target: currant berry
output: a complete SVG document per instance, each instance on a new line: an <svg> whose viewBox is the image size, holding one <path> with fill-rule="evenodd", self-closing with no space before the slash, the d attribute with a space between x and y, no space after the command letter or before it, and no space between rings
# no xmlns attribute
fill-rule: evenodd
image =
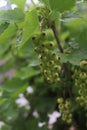
<svg viewBox="0 0 87 130"><path fill-rule="evenodd" d="M86 79L87 78L87 74L85 72L81 72L80 75L81 80L82 79Z"/></svg>
<svg viewBox="0 0 87 130"><path fill-rule="evenodd" d="M87 61L83 60L85 61L81 61L80 63L80 67L83 69L87 69Z"/></svg>
<svg viewBox="0 0 87 130"><path fill-rule="evenodd" d="M62 104L64 100L62 99L64 98L58 98L57 101L60 105L61 102Z"/></svg>

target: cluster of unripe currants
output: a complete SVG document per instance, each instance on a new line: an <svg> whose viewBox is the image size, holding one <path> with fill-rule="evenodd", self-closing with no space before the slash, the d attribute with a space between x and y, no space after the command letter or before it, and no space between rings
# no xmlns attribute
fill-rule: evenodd
<svg viewBox="0 0 87 130"><path fill-rule="evenodd" d="M45 32L40 33L42 34L37 35L34 37L32 39L35 46L35 52L39 53L38 54L38 57L40 61L40 66L42 73L43 74L45 79L46 79L48 83L60 83L61 81L60 77L61 67L60 58L55 52L56 49L57 51L57 46L54 40L54 43L52 40L48 40L48 38Z"/></svg>
<svg viewBox="0 0 87 130"><path fill-rule="evenodd" d="M80 105L84 107L87 106L87 61L81 61L80 64L80 68L75 69L75 73L74 73L73 77L75 80L75 86L77 89L78 96L77 96L76 100Z"/></svg>
<svg viewBox="0 0 87 130"><path fill-rule="evenodd" d="M72 108L71 101L67 99L68 100L63 101L65 100L62 98L58 98L57 103L58 101L59 107L58 105L59 110L62 115L62 120L67 123L69 124L72 123Z"/></svg>

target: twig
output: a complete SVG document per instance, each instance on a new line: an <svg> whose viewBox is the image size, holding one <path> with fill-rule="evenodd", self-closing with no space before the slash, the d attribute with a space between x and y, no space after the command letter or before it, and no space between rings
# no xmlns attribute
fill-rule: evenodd
<svg viewBox="0 0 87 130"><path fill-rule="evenodd" d="M61 77L65 77L67 82L71 80L72 73L71 72L71 68L69 63L63 63L62 68ZM61 44L58 32L56 28L55 22L53 20L51 23L51 28L53 32L58 45L59 51L60 49L60 53L64 53L64 51ZM70 97L72 97L72 92L71 94L70 89L68 92Z"/></svg>
<svg viewBox="0 0 87 130"><path fill-rule="evenodd" d="M63 49L61 45L59 37L58 32L55 25L55 24L54 20L51 24L51 27L53 31L55 37L58 45L58 47L61 53L63 53Z"/></svg>

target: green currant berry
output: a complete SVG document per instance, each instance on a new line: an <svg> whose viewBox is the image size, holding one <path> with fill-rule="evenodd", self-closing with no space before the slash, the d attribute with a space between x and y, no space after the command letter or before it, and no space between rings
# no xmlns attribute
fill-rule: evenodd
<svg viewBox="0 0 87 130"><path fill-rule="evenodd" d="M45 76L48 75L48 71L46 70L44 70L44 74Z"/></svg>
<svg viewBox="0 0 87 130"><path fill-rule="evenodd" d="M43 68L40 64L40 68L42 72L43 70Z"/></svg>
<svg viewBox="0 0 87 130"><path fill-rule="evenodd" d="M43 49L42 52L43 54L47 54L48 53L48 49Z"/></svg>
<svg viewBox="0 0 87 130"><path fill-rule="evenodd" d="M32 40L35 45L39 45L40 44L40 40L39 36L36 36L32 37Z"/></svg>
<svg viewBox="0 0 87 130"><path fill-rule="evenodd" d="M59 79L58 77L56 80L57 83L60 83L61 81L60 77Z"/></svg>
<svg viewBox="0 0 87 130"><path fill-rule="evenodd" d="M60 110L63 110L64 109L64 105L63 104L59 104L59 106L58 106Z"/></svg>
<svg viewBox="0 0 87 130"><path fill-rule="evenodd" d="M76 82L75 80L75 86L78 86L79 85L77 80Z"/></svg>
<svg viewBox="0 0 87 130"><path fill-rule="evenodd" d="M65 112L68 116L70 113L69 108L68 110L67 108Z"/></svg>
<svg viewBox="0 0 87 130"><path fill-rule="evenodd" d="M41 34L41 38L43 39L46 38L46 32L43 31Z"/></svg>
<svg viewBox="0 0 87 130"><path fill-rule="evenodd" d="M42 65L44 64L40 63L40 67L44 66Z"/></svg>
<svg viewBox="0 0 87 130"><path fill-rule="evenodd" d="M53 50L55 46L54 42L46 42L48 43L44 43L46 44L46 48L50 50Z"/></svg>
<svg viewBox="0 0 87 130"><path fill-rule="evenodd" d="M81 72L80 75L81 80L82 79L86 79L87 78L87 74L85 72Z"/></svg>
<svg viewBox="0 0 87 130"><path fill-rule="evenodd" d="M84 100L85 99L83 95L80 97L80 100Z"/></svg>
<svg viewBox="0 0 87 130"><path fill-rule="evenodd" d="M62 114L62 120L65 121L67 120L67 116L64 114Z"/></svg>
<svg viewBox="0 0 87 130"><path fill-rule="evenodd" d="M34 50L36 53L38 50L36 46Z"/></svg>
<svg viewBox="0 0 87 130"><path fill-rule="evenodd" d="M80 63L80 67L83 69L85 69L86 68L87 70L87 61L83 60L85 61L81 61Z"/></svg>
<svg viewBox="0 0 87 130"><path fill-rule="evenodd" d="M43 60L43 56L40 54L38 57L39 60Z"/></svg>
<svg viewBox="0 0 87 130"><path fill-rule="evenodd" d="M60 72L61 70L61 66L57 65L55 65L54 68L54 70L58 71L57 70Z"/></svg>
<svg viewBox="0 0 87 130"><path fill-rule="evenodd" d="M52 82L51 78L48 77L47 80L48 83L51 83Z"/></svg>
<svg viewBox="0 0 87 130"><path fill-rule="evenodd" d="M49 45L50 47L54 47L54 43L52 42L50 42Z"/></svg>
<svg viewBox="0 0 87 130"><path fill-rule="evenodd" d="M68 119L67 120L68 125L69 124L72 123L72 119L70 118Z"/></svg>
<svg viewBox="0 0 87 130"><path fill-rule="evenodd" d="M53 51L51 55L54 57L56 56L56 53L54 52Z"/></svg>
<svg viewBox="0 0 87 130"><path fill-rule="evenodd" d="M67 101L66 100L65 106L68 110L71 106L71 103Z"/></svg>
<svg viewBox="0 0 87 130"><path fill-rule="evenodd" d="M60 61L60 57L58 56L56 56L55 59L56 62Z"/></svg>
<svg viewBox="0 0 87 130"><path fill-rule="evenodd" d="M85 88L86 85L83 83L81 85L80 83L80 88L83 88L81 89Z"/></svg>
<svg viewBox="0 0 87 130"><path fill-rule="evenodd" d="M56 72L54 75L54 78L58 78L59 76L58 72L57 74Z"/></svg>
<svg viewBox="0 0 87 130"><path fill-rule="evenodd" d="M68 117L71 118L72 118L72 114L69 114Z"/></svg>
<svg viewBox="0 0 87 130"><path fill-rule="evenodd" d="M32 40L35 41L36 39L35 35L33 38L32 36Z"/></svg>
<svg viewBox="0 0 87 130"><path fill-rule="evenodd" d="M35 52L40 53L41 53L41 49L39 47L35 47L34 50Z"/></svg>
<svg viewBox="0 0 87 130"><path fill-rule="evenodd" d="M80 101L80 97L77 97L76 100L78 103Z"/></svg>
<svg viewBox="0 0 87 130"><path fill-rule="evenodd" d="M63 98L58 98L57 101L59 104L63 103Z"/></svg>
<svg viewBox="0 0 87 130"><path fill-rule="evenodd" d="M81 88L78 93L81 95L83 95L83 90Z"/></svg>
<svg viewBox="0 0 87 130"><path fill-rule="evenodd" d="M42 48L45 48L46 46L43 42L41 45Z"/></svg>
<svg viewBox="0 0 87 130"><path fill-rule="evenodd" d="M47 64L47 66L53 65L54 63L53 59L52 61L51 59Z"/></svg>

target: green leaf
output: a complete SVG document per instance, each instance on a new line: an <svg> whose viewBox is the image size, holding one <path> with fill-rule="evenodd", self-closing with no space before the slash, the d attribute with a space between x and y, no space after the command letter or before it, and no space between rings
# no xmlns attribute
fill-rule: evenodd
<svg viewBox="0 0 87 130"><path fill-rule="evenodd" d="M56 10L62 13L63 12L69 10L75 5L76 1L77 0L54 0L56 1L52 0L49 0L50 6L52 10Z"/></svg>
<svg viewBox="0 0 87 130"><path fill-rule="evenodd" d="M24 29L23 34L22 43L23 45L26 41L27 43L27 40L31 37L38 31L39 31L40 27L39 29L39 23L37 14L35 9L29 12L26 12L24 24Z"/></svg>
<svg viewBox="0 0 87 130"><path fill-rule="evenodd" d="M3 23L1 24L0 25L0 34L4 32L4 30L10 25L7 23Z"/></svg>
<svg viewBox="0 0 87 130"><path fill-rule="evenodd" d="M85 28L87 20L83 18L75 18L71 19L71 18L66 21L65 19L64 25L68 27L68 30L70 30L71 34L76 35L76 33L78 33L82 31L84 26L84 28Z"/></svg>
<svg viewBox="0 0 87 130"><path fill-rule="evenodd" d="M50 15L49 13L49 20L51 21L55 21L57 27L59 23L59 21L60 15L58 11L52 10L54 11L51 11Z"/></svg>
<svg viewBox="0 0 87 130"><path fill-rule="evenodd" d="M87 59L87 51L83 49L77 49L79 50L75 50L70 54L59 54L61 59L61 62L64 63L69 62L74 65L79 65L81 60L86 59Z"/></svg>
<svg viewBox="0 0 87 130"><path fill-rule="evenodd" d="M18 78L14 78L10 80L9 80L6 82L5 83L2 87L2 89L6 90L8 92L16 92L17 91L25 85L27 85L25 84L27 83L22 80Z"/></svg>
<svg viewBox="0 0 87 130"><path fill-rule="evenodd" d="M13 103L12 106L10 104L7 110L6 109L3 115L5 116L5 118L11 117L12 118L11 121L13 121L17 118L18 114L17 110L14 108Z"/></svg>
<svg viewBox="0 0 87 130"><path fill-rule="evenodd" d="M25 130L30 130L28 129L33 130L35 130L33 129L38 130L38 120L33 118L30 118L32 119L27 122L26 123L26 127L27 129Z"/></svg>
<svg viewBox="0 0 87 130"><path fill-rule="evenodd" d="M4 99L0 99L0 106L4 104L5 102L6 104L7 99L3 98Z"/></svg>
<svg viewBox="0 0 87 130"><path fill-rule="evenodd" d="M17 8L13 10L8 10L4 12L4 13L0 15L0 21L8 21L12 23L17 22L23 21L24 17L24 14L22 10Z"/></svg>
<svg viewBox="0 0 87 130"><path fill-rule="evenodd" d="M19 51L19 55L22 57L32 57L32 55L34 51L34 45L32 44L32 40L30 39L25 43L27 44L25 44L21 47Z"/></svg>
<svg viewBox="0 0 87 130"><path fill-rule="evenodd" d="M87 24L87 19L85 18L81 18L79 19L74 19L65 23L65 24L68 28L69 32L70 30L70 35L78 45L79 49L80 50L76 52L77 54L74 53L74 55L77 55L74 57L77 57L79 56L80 60L83 58L83 59L86 58L87 60L86 55L87 57L87 26L86 22ZM77 58L77 62L78 60L78 58Z"/></svg>
<svg viewBox="0 0 87 130"><path fill-rule="evenodd" d="M24 67L17 71L19 72L16 72L15 77L21 78L23 80L28 78L29 79L31 77L36 75L40 73L40 71L36 70L35 71L32 67L28 66L25 66L27 67Z"/></svg>
<svg viewBox="0 0 87 130"><path fill-rule="evenodd" d="M87 52L87 26L83 27L83 28L78 34L76 38L76 39L78 43L80 48L85 51Z"/></svg>
<svg viewBox="0 0 87 130"><path fill-rule="evenodd" d="M13 4L16 4L19 8L24 9L25 4L26 0L11 0L9 1Z"/></svg>
<svg viewBox="0 0 87 130"><path fill-rule="evenodd" d="M11 40L9 39L14 36L16 32L17 28L16 28L15 24L10 24L6 30L0 35L0 44L7 43L9 41L7 40Z"/></svg>
<svg viewBox="0 0 87 130"><path fill-rule="evenodd" d="M40 64L40 62L37 57L38 57L38 54L34 51L34 45L32 44L32 40L31 39L28 40L25 45L25 44L20 49L18 54L19 56L24 58L27 57L29 61L29 66L38 66ZM28 58L29 57L29 58Z"/></svg>
<svg viewBox="0 0 87 130"><path fill-rule="evenodd" d="M11 97L12 101L18 97L20 93L24 93L25 92L27 87L28 87L28 86L27 82L26 84L23 85L25 86L20 87L14 94L12 93Z"/></svg>

